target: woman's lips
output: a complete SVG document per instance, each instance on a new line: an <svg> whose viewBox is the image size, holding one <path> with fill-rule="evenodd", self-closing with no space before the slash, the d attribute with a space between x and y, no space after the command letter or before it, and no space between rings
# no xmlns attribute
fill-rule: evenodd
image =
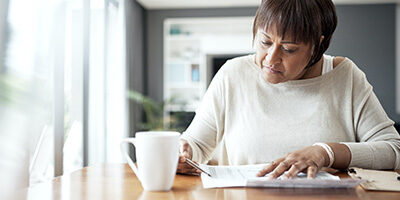
<svg viewBox="0 0 400 200"><path fill-rule="evenodd" d="M268 67L264 66L262 67L263 71L264 71L271 74L276 74L281 73L281 72L277 70L272 68L273 67Z"/></svg>

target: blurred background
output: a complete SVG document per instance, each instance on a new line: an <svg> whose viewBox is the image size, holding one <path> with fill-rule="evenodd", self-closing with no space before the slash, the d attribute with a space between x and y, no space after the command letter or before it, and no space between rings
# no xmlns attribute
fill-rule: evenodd
<svg viewBox="0 0 400 200"><path fill-rule="evenodd" d="M252 19L261 0L201 0L30 0L0 0L0 188L0 196L16 189L31 186L86 166L112 162L117 163L125 162L120 155L119 142L123 137L133 137L135 132L143 130L169 130L184 131L194 116L194 112L216 71L230 58L255 52L252 47ZM385 110L396 123L400 123L400 62L400 0L336 0L338 25L327 54L347 57L353 60L366 74Z"/></svg>

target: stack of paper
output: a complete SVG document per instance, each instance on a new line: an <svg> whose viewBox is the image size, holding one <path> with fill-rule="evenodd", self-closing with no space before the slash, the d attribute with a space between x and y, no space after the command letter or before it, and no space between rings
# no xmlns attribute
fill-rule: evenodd
<svg viewBox="0 0 400 200"><path fill-rule="evenodd" d="M202 172L201 177L204 188L231 187L274 187L307 188L343 188L354 187L363 181L362 180L352 179L341 179L338 177L325 172L319 172L314 179L307 179L306 174L301 172L296 178L283 180L279 178L271 180L265 177L256 177L257 172L265 165L251 165L229 166L220 166L200 165L201 168L211 174L211 178Z"/></svg>

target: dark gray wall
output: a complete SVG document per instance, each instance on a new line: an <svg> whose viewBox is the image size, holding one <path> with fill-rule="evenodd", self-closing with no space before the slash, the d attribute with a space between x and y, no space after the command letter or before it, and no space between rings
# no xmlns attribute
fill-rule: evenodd
<svg viewBox="0 0 400 200"><path fill-rule="evenodd" d="M327 53L333 55L339 55L349 57L365 72L377 95L388 114L394 121L400 121L400 115L396 114L395 109L395 12L396 4L385 4L383 5L337 5L338 18L339 22L330 47ZM162 100L163 88L163 22L165 18L180 17L205 17L228 16L252 16L256 13L256 8L224 8L222 9L155 10L150 10L146 12L147 35L147 63L146 67L147 73L147 91L150 96L158 100Z"/></svg>
<svg viewBox="0 0 400 200"><path fill-rule="evenodd" d="M345 56L353 60L358 66L362 70L366 73L367 78L374 88L374 91L377 95L381 103L390 117L395 121L400 122L400 115L396 113L395 104L395 62L396 64L395 55L395 28L396 4L387 4L385 5L341 5L337 6L338 26L335 33L330 47L327 52L328 54Z"/></svg>
<svg viewBox="0 0 400 200"><path fill-rule="evenodd" d="M127 75L128 85L129 89L144 93L145 91L145 72L144 67L146 64L146 55L145 50L146 46L145 39L145 23L145 9L139 5L136 1L132 0L126 2L126 26L127 32L126 39L127 59L126 57L127 70ZM129 103L129 133L131 137L138 128L137 127L138 123L141 119L142 115L142 111L140 107L131 100Z"/></svg>

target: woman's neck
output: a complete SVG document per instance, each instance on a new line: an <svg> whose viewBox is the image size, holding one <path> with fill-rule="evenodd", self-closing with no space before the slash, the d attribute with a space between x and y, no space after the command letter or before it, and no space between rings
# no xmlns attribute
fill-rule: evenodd
<svg viewBox="0 0 400 200"><path fill-rule="evenodd" d="M310 67L306 69L304 75L299 79L307 79L317 77L321 75L322 73L323 57L321 57L321 59L316 63Z"/></svg>

